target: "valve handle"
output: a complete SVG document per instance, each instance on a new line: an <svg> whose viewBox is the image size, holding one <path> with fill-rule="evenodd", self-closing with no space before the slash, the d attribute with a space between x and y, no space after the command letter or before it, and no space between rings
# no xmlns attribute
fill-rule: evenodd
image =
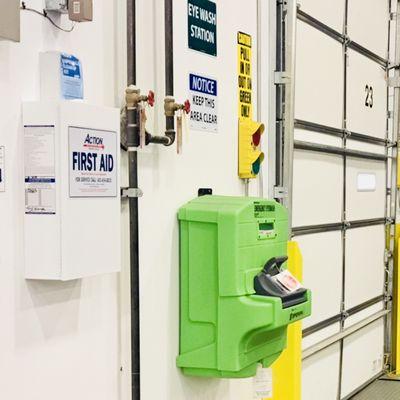
<svg viewBox="0 0 400 400"><path fill-rule="evenodd" d="M150 107L153 107L155 103L155 93L151 90L150 90L147 97L147 102Z"/></svg>
<svg viewBox="0 0 400 400"><path fill-rule="evenodd" d="M187 99L184 103L183 107L183 111L187 114L189 114L191 110L191 104L189 100Z"/></svg>

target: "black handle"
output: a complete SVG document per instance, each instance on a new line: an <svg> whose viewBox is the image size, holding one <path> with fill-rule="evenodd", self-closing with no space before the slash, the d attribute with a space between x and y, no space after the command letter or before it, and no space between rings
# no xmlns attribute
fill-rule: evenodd
<svg viewBox="0 0 400 400"><path fill-rule="evenodd" d="M264 274L275 275L281 272L281 268L282 264L286 262L288 260L288 256L282 256L280 257L274 257L267 261L267 262L264 266L263 270ZM276 269L275 273L274 269Z"/></svg>

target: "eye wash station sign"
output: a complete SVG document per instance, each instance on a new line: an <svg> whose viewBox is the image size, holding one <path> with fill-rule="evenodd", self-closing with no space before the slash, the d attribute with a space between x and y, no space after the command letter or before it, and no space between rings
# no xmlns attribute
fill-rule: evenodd
<svg viewBox="0 0 400 400"><path fill-rule="evenodd" d="M188 41L189 48L198 51L214 56L217 56L217 14L216 3L208 0L188 0Z"/></svg>

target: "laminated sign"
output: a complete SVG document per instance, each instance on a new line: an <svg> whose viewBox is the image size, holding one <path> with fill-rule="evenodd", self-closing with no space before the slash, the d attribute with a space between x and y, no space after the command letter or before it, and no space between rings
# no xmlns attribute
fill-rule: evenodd
<svg viewBox="0 0 400 400"><path fill-rule="evenodd" d="M214 2L207 0L188 0L188 42L189 48L198 51L214 56L217 56L217 10L216 5Z"/></svg>
<svg viewBox="0 0 400 400"><path fill-rule="evenodd" d="M74 56L67 54L63 53L60 55L61 81L61 90L63 99L69 100L74 99L83 99L83 87L82 68L80 60Z"/></svg>
<svg viewBox="0 0 400 400"><path fill-rule="evenodd" d="M252 60L251 62L252 55L251 51L252 47L252 37L246 33L238 32L238 80L239 102L239 118L252 118Z"/></svg>
<svg viewBox="0 0 400 400"><path fill-rule="evenodd" d="M56 187L55 164L55 127L52 125L35 126L27 125L24 128L24 141L25 197L25 214L56 214Z"/></svg>
<svg viewBox="0 0 400 400"><path fill-rule="evenodd" d="M69 161L70 197L117 197L117 136L116 132L89 129L77 127L69 127L69 147L70 159Z"/></svg>
<svg viewBox="0 0 400 400"><path fill-rule="evenodd" d="M190 120L190 128L192 129L213 132L217 132L218 126L217 81L213 79L195 74L189 74L190 101L191 105Z"/></svg>

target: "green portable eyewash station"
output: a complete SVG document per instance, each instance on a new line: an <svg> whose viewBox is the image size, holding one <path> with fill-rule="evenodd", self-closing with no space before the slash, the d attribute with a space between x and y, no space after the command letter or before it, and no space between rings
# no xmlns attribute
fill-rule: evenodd
<svg viewBox="0 0 400 400"><path fill-rule="evenodd" d="M311 295L309 290L301 288L289 293L279 285L274 277L287 268L288 218L286 209L277 202L259 198L217 196L207 195L192 200L179 210L180 232L180 352L176 362L185 375L206 377L239 378L255 376L258 364L268 367L277 359L286 346L288 325L311 315Z"/></svg>

